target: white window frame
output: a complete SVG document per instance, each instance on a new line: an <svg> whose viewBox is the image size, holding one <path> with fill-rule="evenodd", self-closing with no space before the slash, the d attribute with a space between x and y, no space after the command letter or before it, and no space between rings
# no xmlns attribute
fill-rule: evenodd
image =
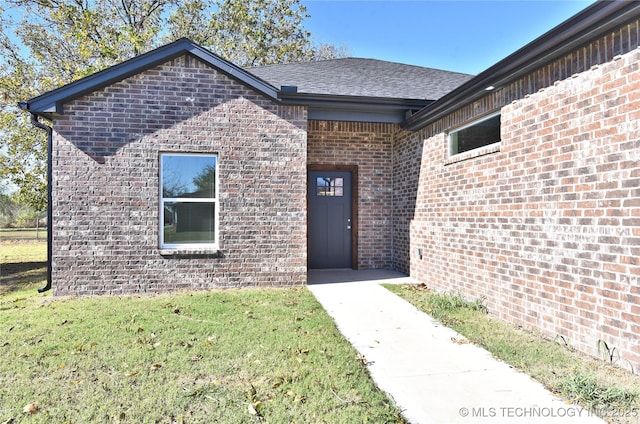
<svg viewBox="0 0 640 424"><path fill-rule="evenodd" d="M454 152L454 143L453 136L457 133L468 128L472 127L496 117L501 115L501 111L497 111L497 112L484 116L456 129L450 131L448 135L448 139L449 157L453 157L459 155L468 154L477 150L486 148L488 146L492 146L501 143L501 139L491 143L469 150L462 152ZM502 127L502 121L499 126Z"/></svg>
<svg viewBox="0 0 640 424"><path fill-rule="evenodd" d="M215 153L205 153L161 152L159 158L159 236L159 243L160 249L177 250L219 250L219 204L218 200L219 174L219 156ZM213 157L216 159L215 177L215 198L165 198L163 195L163 180L164 158L168 156ZM165 203L172 203L214 203L214 226L215 230L213 243L164 243L164 233Z"/></svg>

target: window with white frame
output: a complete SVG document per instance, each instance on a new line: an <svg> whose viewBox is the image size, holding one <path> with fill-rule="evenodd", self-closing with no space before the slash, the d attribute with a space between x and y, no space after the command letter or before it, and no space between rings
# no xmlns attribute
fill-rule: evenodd
<svg viewBox="0 0 640 424"><path fill-rule="evenodd" d="M218 177L217 154L163 153L160 156L160 247L167 249L185 249L218 248L218 214L217 187Z"/></svg>
<svg viewBox="0 0 640 424"><path fill-rule="evenodd" d="M501 121L500 112L486 117L484 117L458 129L451 131L449 135L450 154L451 156L492 144L497 143L501 141L500 129Z"/></svg>

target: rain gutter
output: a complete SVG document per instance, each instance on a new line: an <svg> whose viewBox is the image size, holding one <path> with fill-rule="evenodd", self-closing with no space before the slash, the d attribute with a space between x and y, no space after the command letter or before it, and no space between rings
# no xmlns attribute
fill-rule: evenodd
<svg viewBox="0 0 640 424"><path fill-rule="evenodd" d="M346 95L320 94L297 92L297 87L281 87L278 98L281 104L306 106L309 111L309 119L320 119L327 118L334 120L359 121L369 116L372 122L386 122L403 123L407 117L431 104L434 100L422 99L411 99L384 97L375 97Z"/></svg>

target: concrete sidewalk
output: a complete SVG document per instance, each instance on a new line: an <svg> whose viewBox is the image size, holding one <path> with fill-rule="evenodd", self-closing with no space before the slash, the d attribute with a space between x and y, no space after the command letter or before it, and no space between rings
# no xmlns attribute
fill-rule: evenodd
<svg viewBox="0 0 640 424"><path fill-rule="evenodd" d="M528 376L495 359L485 350L470 344L455 343L462 336L436 322L432 318L379 285L385 283L401 284L413 282L410 278L396 272L384 271L325 270L308 272L309 289L332 317L341 332L367 361L370 373L379 387L391 395L409 423L466 423L533 423L604 423L585 408L567 404L553 395Z"/></svg>

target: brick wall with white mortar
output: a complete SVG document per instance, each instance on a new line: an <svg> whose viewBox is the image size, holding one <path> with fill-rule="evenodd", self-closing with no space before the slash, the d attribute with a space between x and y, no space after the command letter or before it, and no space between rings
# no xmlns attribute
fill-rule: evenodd
<svg viewBox="0 0 640 424"><path fill-rule="evenodd" d="M189 56L184 56L65 104L64 116L54 120L53 171L53 286L56 294L108 294L162 292L173 290L263 285L293 285L306 283L306 109L279 105ZM206 254L163 255L159 248L159 156L161 152L187 152L217 153L219 170L219 252Z"/></svg>
<svg viewBox="0 0 640 424"><path fill-rule="evenodd" d="M394 219L395 266L438 291L460 292L470 299L483 298L491 313L514 324L543 331L551 338L560 335L574 348L596 356L599 340L617 349L619 365L640 369L640 55L637 21L575 52L413 134L398 133L394 151ZM492 110L502 110L501 144L448 158L448 131Z"/></svg>

